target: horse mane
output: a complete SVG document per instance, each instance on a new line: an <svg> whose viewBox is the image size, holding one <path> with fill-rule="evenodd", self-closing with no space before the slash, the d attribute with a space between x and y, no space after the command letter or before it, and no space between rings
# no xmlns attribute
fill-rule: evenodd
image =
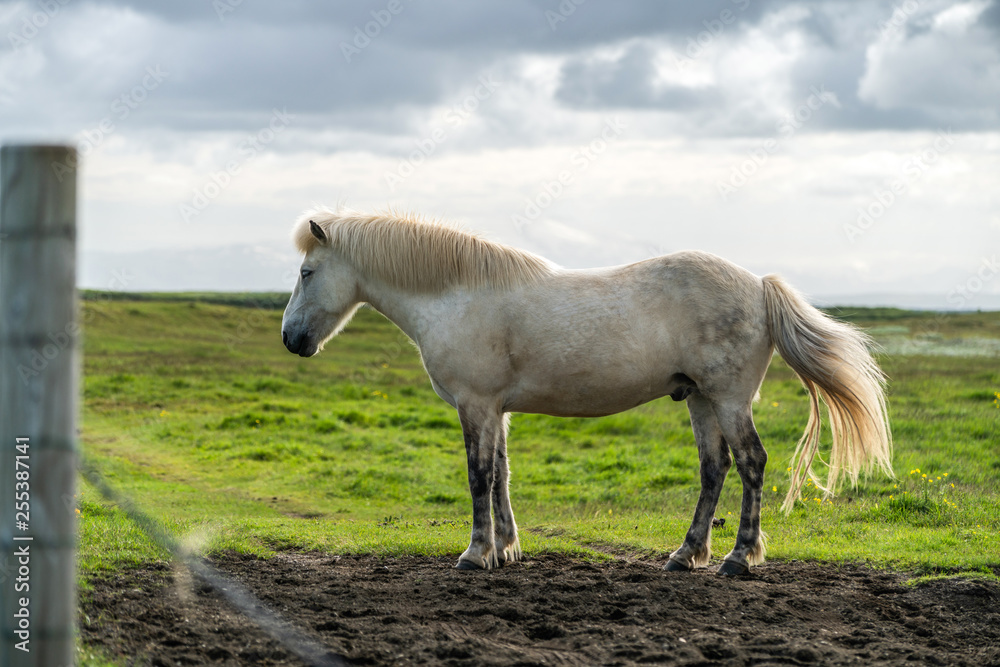
<svg viewBox="0 0 1000 667"><path fill-rule="evenodd" d="M506 289L535 282L554 273L557 267L546 259L532 253L491 241L435 220L428 220L410 213L398 214L391 210L366 214L342 208L337 210L321 207L306 212L296 221L292 236L298 251L304 254L321 244L310 231L310 221L314 222L326 232L334 247L352 260L360 271L369 277L382 280L398 288L420 291L439 291L449 286L460 285L476 288Z"/></svg>

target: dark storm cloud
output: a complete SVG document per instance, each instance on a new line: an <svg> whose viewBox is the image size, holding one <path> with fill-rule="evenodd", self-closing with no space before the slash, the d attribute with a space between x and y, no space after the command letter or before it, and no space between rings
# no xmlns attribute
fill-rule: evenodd
<svg viewBox="0 0 1000 667"><path fill-rule="evenodd" d="M839 106L814 115L809 121L809 130L876 130L883 129L912 130L940 126L933 116L923 108L912 108L885 110L874 107L858 98L858 79L865 70L866 58L866 45L862 43L829 42L817 32L813 34L814 39L823 42L812 49L796 63L791 74L791 87L793 96L802 99L806 99L812 86L821 86L837 97Z"/></svg>
<svg viewBox="0 0 1000 667"><path fill-rule="evenodd" d="M658 85L656 69L653 62L656 53L647 45L637 44L628 49L619 59L588 62L584 59L572 59L562 67L560 84L556 94L557 99L571 106L583 108L655 108L667 110L681 110L701 107L718 99L714 91L677 86Z"/></svg>
<svg viewBox="0 0 1000 667"><path fill-rule="evenodd" d="M984 26L991 28L1000 34L1000 0L993 0L990 4L979 17L979 23Z"/></svg>
<svg viewBox="0 0 1000 667"><path fill-rule="evenodd" d="M472 3L461 0L399 0L400 10L397 16L406 18L392 27L394 38L412 48L446 50L458 47L492 51L560 51L616 41L627 38L663 34L687 34L703 29L703 24L728 9L751 21L757 20L767 8L784 4L770 0L709 0L695 3L688 0L599 2L595 0L516 0L500 3ZM169 22L255 22L275 26L308 25L353 31L387 9L391 0L372 0L350 3L334 3L300 0L278 3L254 3L247 0L178 0L167 3L156 0L124 0L100 3L111 6L124 6Z"/></svg>
<svg viewBox="0 0 1000 667"><path fill-rule="evenodd" d="M806 44L788 71L791 106L807 96L814 86L822 86L838 97L837 113L817 114L807 130L929 129L951 125L968 130L996 129L1000 120L1000 82L997 75L1000 58L1000 42L973 25L960 34L941 27L937 20L949 7L941 4L926 10L915 0L905 2L854 4L846 15L842 4L816 2L797 5L806 11L783 28L797 31ZM720 101L736 106L740 100L721 94L723 90L675 89L658 82L653 62L657 55L653 49L634 47L615 61L596 61L583 55L564 64L558 98L567 105L581 107L658 107L665 110L683 109L690 118L702 117L702 126L716 132L720 127L710 120L722 116L735 133L760 131L764 124L729 114ZM674 35L663 39L682 60L704 38L716 50L737 43L748 30L761 30L762 22L752 23L738 14L717 35L709 21L703 30L679 44ZM990 25L1000 29L1000 0L994 0L977 20L978 26ZM911 64L922 59L919 68Z"/></svg>
<svg viewBox="0 0 1000 667"><path fill-rule="evenodd" d="M69 3L26 49L0 52L0 97L7 102L0 114L11 132L47 125L74 132L101 119L115 99L138 84L146 66L160 66L171 75L130 120L131 127L164 127L183 130L253 130L274 107L296 113L298 126L397 135L412 132L424 110L455 100L486 71L518 76L512 64L529 55L562 58L553 102L567 110L620 109L681 112L686 126L714 133L765 131L773 119L750 118L738 111L748 105L725 81L693 88L659 78L656 59L665 49L685 59L707 39L715 50L730 48L751 31L762 31L770 15L791 9L799 13L779 30L796 30L808 44L785 73L793 104L813 86L824 85L842 103L837 113L820 113L807 129L928 128L950 123L969 130L990 127L997 122L998 69L984 66L982 54L994 49L994 63L999 60L1000 0L994 0L979 16L974 30L994 35L992 47L973 34L934 41L932 18L916 0L865 2L750 0L599 2L595 0L515 0L499 4L456 1L376 0L360 3L334 3L298 0L273 4L240 0L125 0ZM918 8L898 26L903 41L873 64L869 52L890 16L908 2ZM926 58L925 76L915 76L908 62ZM978 60L955 59L954 52L979 49ZM602 49L620 52L617 58L595 57ZM941 52L944 65L934 66L934 49ZM935 89L948 89L948 100L934 95ZM32 77L17 75L38 66Z"/></svg>

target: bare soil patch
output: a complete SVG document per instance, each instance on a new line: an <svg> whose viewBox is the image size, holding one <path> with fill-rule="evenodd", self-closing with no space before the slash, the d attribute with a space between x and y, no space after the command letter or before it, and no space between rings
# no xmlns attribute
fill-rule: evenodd
<svg viewBox="0 0 1000 667"><path fill-rule="evenodd" d="M619 560L597 564L557 555L541 555L494 572L461 572L453 569L454 558L342 556L287 552L265 561L228 553L212 561L254 591L258 597L352 665L929 665L1000 666L1000 585L954 578L915 588L902 585L907 575L859 566L839 566L797 562L772 562L756 568L750 577L733 580L714 575L711 570L685 574L665 573L658 562ZM300 665L296 658L235 611L216 593L163 566L92 577L93 590L82 595L80 627L84 642L143 665Z"/></svg>

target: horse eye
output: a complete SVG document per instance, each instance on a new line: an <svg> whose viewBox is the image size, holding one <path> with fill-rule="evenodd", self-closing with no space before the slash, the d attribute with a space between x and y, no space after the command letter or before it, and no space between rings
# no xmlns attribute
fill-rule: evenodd
<svg viewBox="0 0 1000 667"><path fill-rule="evenodd" d="M304 279L310 276L313 272L313 270L304 268L302 269L301 270L301 277Z"/></svg>

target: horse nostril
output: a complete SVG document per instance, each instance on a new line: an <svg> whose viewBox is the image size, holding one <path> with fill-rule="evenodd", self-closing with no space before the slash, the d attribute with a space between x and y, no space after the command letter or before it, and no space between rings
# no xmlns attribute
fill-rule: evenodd
<svg viewBox="0 0 1000 667"><path fill-rule="evenodd" d="M282 340L287 350L292 353L299 353L301 348L303 347L303 336L292 337L288 332L283 330L282 333Z"/></svg>

